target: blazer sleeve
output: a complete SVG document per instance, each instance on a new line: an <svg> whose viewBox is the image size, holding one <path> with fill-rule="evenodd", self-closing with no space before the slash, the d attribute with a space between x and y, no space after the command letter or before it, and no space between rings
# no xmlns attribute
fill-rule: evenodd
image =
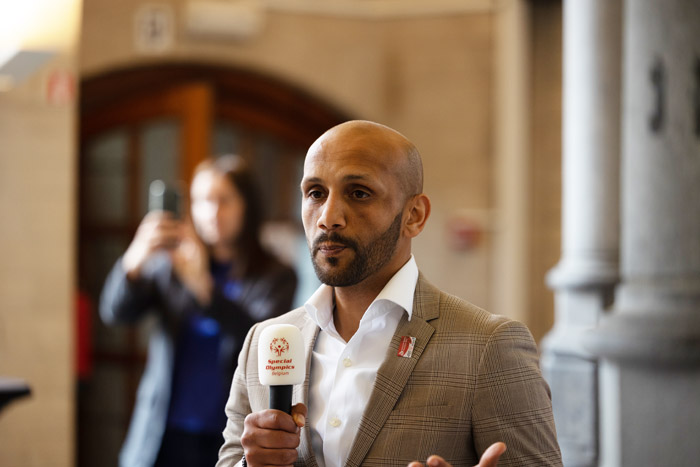
<svg viewBox="0 0 700 467"><path fill-rule="evenodd" d="M218 462L215 467L231 467L239 463L243 455L241 440L245 417L252 412L251 405L248 394L247 379L247 366L250 358L252 338L258 325L256 323L247 335L242 349L239 355L238 364L234 374L229 396L225 409L227 420L223 433L224 443L220 449Z"/></svg>
<svg viewBox="0 0 700 467"><path fill-rule="evenodd" d="M539 369L536 345L528 329L521 322L507 321L496 328L489 338L480 360L473 406L473 437L476 450L481 454L494 442L501 441L506 442L507 450L499 461L499 467L520 466L562 466L561 456L557 442L549 388Z"/></svg>

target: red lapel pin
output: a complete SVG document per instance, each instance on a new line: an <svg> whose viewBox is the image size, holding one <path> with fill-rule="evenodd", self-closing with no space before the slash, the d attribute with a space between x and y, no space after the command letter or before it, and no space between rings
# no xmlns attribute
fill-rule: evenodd
<svg viewBox="0 0 700 467"><path fill-rule="evenodd" d="M415 344L416 338L411 336L402 336L400 344L398 349L397 356L406 358L410 358Z"/></svg>

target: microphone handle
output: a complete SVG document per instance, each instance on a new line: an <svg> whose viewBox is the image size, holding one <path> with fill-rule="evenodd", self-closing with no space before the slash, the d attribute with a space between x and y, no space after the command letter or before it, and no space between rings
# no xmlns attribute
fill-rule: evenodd
<svg viewBox="0 0 700 467"><path fill-rule="evenodd" d="M282 411L288 414L291 414L292 391L293 387L292 385L272 385L270 387L269 402L270 408Z"/></svg>

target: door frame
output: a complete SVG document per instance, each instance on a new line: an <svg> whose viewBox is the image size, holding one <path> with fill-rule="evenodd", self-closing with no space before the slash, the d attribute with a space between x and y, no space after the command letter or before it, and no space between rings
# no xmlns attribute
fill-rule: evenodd
<svg viewBox="0 0 700 467"><path fill-rule="evenodd" d="M214 117L221 117L276 134L291 143L307 147L326 130L353 117L335 106L293 84L254 71L225 66L196 63L166 63L139 66L114 70L94 76L84 78L81 82L80 91L81 98L80 111L81 132L90 128L90 121L106 109L126 99L149 95L167 88L194 83L205 83L212 88L215 98L213 106Z"/></svg>

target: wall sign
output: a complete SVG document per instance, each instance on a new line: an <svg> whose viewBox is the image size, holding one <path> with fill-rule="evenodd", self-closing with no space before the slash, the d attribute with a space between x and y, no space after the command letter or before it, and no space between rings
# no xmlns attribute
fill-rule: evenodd
<svg viewBox="0 0 700 467"><path fill-rule="evenodd" d="M140 6L136 11L134 18L134 37L136 50L143 53L162 53L172 48L174 44L175 33L174 14L172 7L168 4L160 3L148 3Z"/></svg>

